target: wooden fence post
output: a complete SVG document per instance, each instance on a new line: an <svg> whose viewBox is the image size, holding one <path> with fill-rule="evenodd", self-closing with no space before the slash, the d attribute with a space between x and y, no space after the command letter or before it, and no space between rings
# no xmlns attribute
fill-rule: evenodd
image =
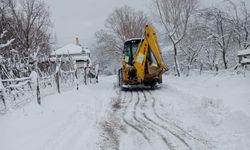
<svg viewBox="0 0 250 150"><path fill-rule="evenodd" d="M84 82L86 86L87 84L87 67L85 67L84 70Z"/></svg>
<svg viewBox="0 0 250 150"><path fill-rule="evenodd" d="M5 109L7 109L7 108L4 96L4 91L2 89L0 92L0 95L1 93L0 97L4 105Z"/></svg>
<svg viewBox="0 0 250 150"><path fill-rule="evenodd" d="M76 68L75 75L75 76L77 84L77 90L79 90L78 75L78 72Z"/></svg>
<svg viewBox="0 0 250 150"><path fill-rule="evenodd" d="M2 80L0 77L0 98L2 101L4 105L5 109L7 109L6 104L5 97L4 96L5 90L4 86L2 82Z"/></svg>
<svg viewBox="0 0 250 150"><path fill-rule="evenodd" d="M57 88L59 95L61 93L60 86L60 76L59 72L60 71L56 72L55 76L56 86L57 84Z"/></svg>
<svg viewBox="0 0 250 150"><path fill-rule="evenodd" d="M40 89L39 80L39 76L37 72L33 70L30 75L30 82L28 82L28 84L33 92L34 89L36 93L37 102L40 106L41 104L41 100Z"/></svg>
<svg viewBox="0 0 250 150"><path fill-rule="evenodd" d="M203 63L201 61L200 68L200 76L202 74L203 68Z"/></svg>
<svg viewBox="0 0 250 150"><path fill-rule="evenodd" d="M247 64L246 64L244 65L243 66L243 76L246 77Z"/></svg>
<svg viewBox="0 0 250 150"><path fill-rule="evenodd" d="M37 86L36 90L37 100L38 104L41 105L41 99L40 90L39 81L37 77Z"/></svg>
<svg viewBox="0 0 250 150"><path fill-rule="evenodd" d="M218 75L219 69L218 64L215 64L215 67L216 75Z"/></svg>

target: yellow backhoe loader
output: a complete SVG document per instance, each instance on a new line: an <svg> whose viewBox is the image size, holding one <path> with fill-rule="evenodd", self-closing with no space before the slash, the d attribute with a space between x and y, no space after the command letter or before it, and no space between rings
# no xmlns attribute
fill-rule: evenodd
<svg viewBox="0 0 250 150"><path fill-rule="evenodd" d="M145 28L144 38L139 38L131 39L127 40L124 44L122 67L119 71L118 74L119 86L122 87L130 87L136 85L141 85L154 87L157 83L162 83L162 75L166 70L167 72L167 67L165 63L163 62L160 49L157 38L156 33L151 25L146 25Z"/></svg>

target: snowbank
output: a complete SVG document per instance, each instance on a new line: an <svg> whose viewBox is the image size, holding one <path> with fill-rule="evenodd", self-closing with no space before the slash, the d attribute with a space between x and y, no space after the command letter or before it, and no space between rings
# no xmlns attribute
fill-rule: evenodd
<svg viewBox="0 0 250 150"><path fill-rule="evenodd" d="M183 77L177 78L173 76L165 76L166 84L167 86L161 89L166 96L173 101L166 101L167 98L161 101L167 108L163 109L159 108L161 112L170 116L175 120L180 120L176 122L192 132L202 133L213 145L213 149L224 150L233 150L238 149L245 150L249 149L250 145L250 91L249 93L250 85L250 74L248 71L246 76L233 74L230 72L225 72L216 76L213 74L206 74L200 75L194 74L189 77ZM176 92L179 96L172 94Z"/></svg>
<svg viewBox="0 0 250 150"><path fill-rule="evenodd" d="M183 76L179 78L171 75L164 77L164 83L161 88L148 92L143 93L137 92L122 92L124 103L122 101L120 110L125 109L124 117L133 124L133 114L143 117L140 111L145 111L147 115L158 123L167 123L169 130L174 132L180 136L187 140L193 149L202 149L196 144L201 143L210 149L227 150L248 150L250 146L250 96L249 92L250 86L250 74L248 71L245 77L242 75L236 75L230 72L226 72L216 75L213 73L204 73L201 75L192 72L189 77ZM100 83L86 86L81 86L79 91L74 90L72 91L46 97L43 101L42 106L38 105L35 100L23 108L12 110L5 115L0 115L0 141L1 149L6 150L14 150L19 149L32 150L36 149L41 150L64 150L100 149L99 141L106 137L101 134L100 123L105 123L106 130L112 134L112 122L105 121L109 114L113 115L112 104L112 99L120 97L113 88L116 80L115 76L105 77L100 77ZM123 135L116 141L123 140L120 144L120 149L136 149L134 145L141 146L141 149L151 149L140 140L134 130L128 126L122 126L122 129L118 128ZM154 111L150 109L153 96L156 102L153 105ZM159 140L151 144L161 147ZM152 118L157 114L165 119ZM122 120L117 113L114 119ZM108 141L113 139L104 139ZM174 147L177 149L182 147ZM148 132L147 135L152 135ZM139 109L137 113L135 111Z"/></svg>
<svg viewBox="0 0 250 150"><path fill-rule="evenodd" d="M37 105L36 100L20 109L12 110L5 115L0 115L0 141L1 149L6 150L15 150L19 149L32 150L44 150L67 149L97 149L97 144L99 135L98 128L98 123L101 119L110 100L109 99L113 94L113 84L110 77L102 77L99 84L95 84L86 86L81 86L78 91L75 90L56 95L48 96L42 100L43 102L42 106Z"/></svg>

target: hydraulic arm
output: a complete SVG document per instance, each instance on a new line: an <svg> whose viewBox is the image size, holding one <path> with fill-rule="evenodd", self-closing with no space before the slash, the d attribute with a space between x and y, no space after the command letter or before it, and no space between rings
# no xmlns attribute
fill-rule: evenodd
<svg viewBox="0 0 250 150"><path fill-rule="evenodd" d="M167 69L166 65L162 61L160 48L158 42L155 31L153 30L152 26L148 25L146 25L145 30L145 35L143 42L140 44L136 54L133 61L134 67L136 68L139 80L143 80L148 70L145 69L151 69L150 66L151 65L155 68L157 68L157 72L154 73L157 73L159 76L164 70L168 70ZM157 65L149 62L153 60L149 60L149 59L153 59L155 58ZM153 58L152 56L153 53ZM148 55L148 59L147 58Z"/></svg>
<svg viewBox="0 0 250 150"><path fill-rule="evenodd" d="M132 39L125 42L124 47L124 58L122 62L122 68L120 69L119 76L119 81L120 85L134 85L143 84L147 86L153 86L157 83L161 83L162 81L162 76L163 72L167 70L167 65L163 62L161 54L160 46L159 46L156 34L152 26L150 25L146 25L145 28L144 38L140 39Z"/></svg>

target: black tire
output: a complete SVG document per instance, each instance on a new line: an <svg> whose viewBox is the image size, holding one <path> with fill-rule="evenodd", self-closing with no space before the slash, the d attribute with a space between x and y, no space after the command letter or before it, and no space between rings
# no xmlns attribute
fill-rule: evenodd
<svg viewBox="0 0 250 150"><path fill-rule="evenodd" d="M119 69L118 74L118 86L121 87L122 87L122 69Z"/></svg>
<svg viewBox="0 0 250 150"><path fill-rule="evenodd" d="M155 89L156 85L156 82L154 82L150 84L151 89Z"/></svg>

